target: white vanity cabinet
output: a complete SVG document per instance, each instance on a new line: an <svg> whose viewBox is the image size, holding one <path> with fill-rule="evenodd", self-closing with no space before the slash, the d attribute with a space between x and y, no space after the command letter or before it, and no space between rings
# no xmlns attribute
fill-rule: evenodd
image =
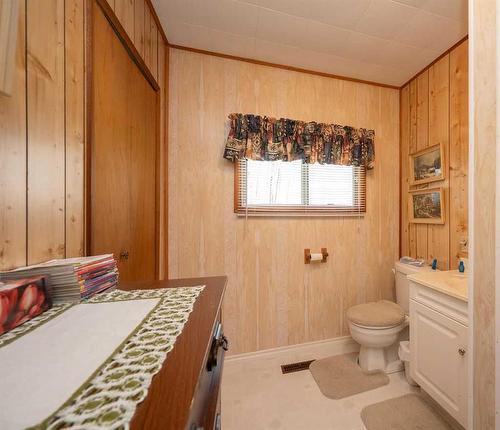
<svg viewBox="0 0 500 430"><path fill-rule="evenodd" d="M467 302L414 281L410 281L410 329L411 375L424 391L428 394L462 425L466 428L467 418L467 357L469 353L467 346L468 334Z"/></svg>

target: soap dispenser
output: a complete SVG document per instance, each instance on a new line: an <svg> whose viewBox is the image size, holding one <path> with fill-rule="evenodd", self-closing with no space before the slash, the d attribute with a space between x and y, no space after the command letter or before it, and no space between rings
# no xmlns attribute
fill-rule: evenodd
<svg viewBox="0 0 500 430"><path fill-rule="evenodd" d="M461 259L459 263L458 269L460 273L464 273L465 271L465 266L463 261Z"/></svg>

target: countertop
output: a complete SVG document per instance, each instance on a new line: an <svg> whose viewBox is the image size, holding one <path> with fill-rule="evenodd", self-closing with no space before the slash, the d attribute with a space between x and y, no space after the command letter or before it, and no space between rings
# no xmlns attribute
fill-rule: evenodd
<svg viewBox="0 0 500 430"><path fill-rule="evenodd" d="M467 302L468 300L468 282L466 273L462 274L456 270L450 271L428 271L409 275L406 277L410 280L458 299Z"/></svg>
<svg viewBox="0 0 500 430"><path fill-rule="evenodd" d="M177 339L173 349L168 355L160 372L154 377L149 389L147 398L138 406L130 426L131 430L137 430L141 429L156 430L184 429L188 421L199 378L208 354L217 314L220 309L227 281L225 276L211 277L128 283L121 283L118 288L126 290L137 289L168 288L205 285L205 289L198 298L182 332Z"/></svg>

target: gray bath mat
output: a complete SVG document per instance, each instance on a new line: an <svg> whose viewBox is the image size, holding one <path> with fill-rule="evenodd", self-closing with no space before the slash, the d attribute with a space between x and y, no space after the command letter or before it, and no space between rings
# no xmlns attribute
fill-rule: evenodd
<svg viewBox="0 0 500 430"><path fill-rule="evenodd" d="M401 397L391 399L365 407L361 412L361 417L365 425L368 430L453 430L454 427L447 423L433 406L419 395L413 394L408 394Z"/></svg>
<svg viewBox="0 0 500 430"><path fill-rule="evenodd" d="M351 354L339 355L314 361L310 366L309 369L321 391L327 397L333 399L340 399L383 386L389 383L389 378L385 373L381 372L366 375L356 363L357 353Z"/></svg>

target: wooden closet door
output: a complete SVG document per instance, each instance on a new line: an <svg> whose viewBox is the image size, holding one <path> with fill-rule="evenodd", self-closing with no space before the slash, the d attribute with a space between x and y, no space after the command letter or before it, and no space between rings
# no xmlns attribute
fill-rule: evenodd
<svg viewBox="0 0 500 430"><path fill-rule="evenodd" d="M157 278L156 173L156 163L158 128L158 93L149 83L124 46L98 4L94 1L93 8L92 89L90 160L90 248L91 254L112 253L119 260L120 281L150 280Z"/></svg>

